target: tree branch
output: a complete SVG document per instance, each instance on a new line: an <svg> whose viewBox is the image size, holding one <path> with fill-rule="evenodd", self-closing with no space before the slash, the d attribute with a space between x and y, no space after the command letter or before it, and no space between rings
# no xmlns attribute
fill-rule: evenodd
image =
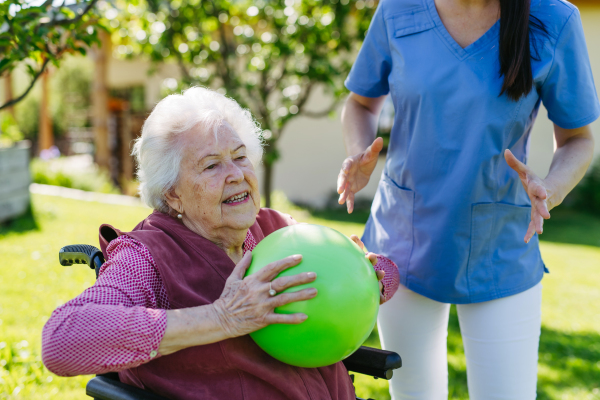
<svg viewBox="0 0 600 400"><path fill-rule="evenodd" d="M301 114L308 117L313 118L321 118L326 116L330 113L335 110L339 103L339 100L334 100L330 107L322 111L317 112L307 111L302 111Z"/></svg>
<svg viewBox="0 0 600 400"><path fill-rule="evenodd" d="M281 68L281 74L278 79L273 78L269 80L270 81L266 84L265 89L269 92L278 87L285 75L287 61L289 60L289 56L287 55L282 58L281 64L280 62Z"/></svg>
<svg viewBox="0 0 600 400"><path fill-rule="evenodd" d="M321 111L316 112L310 111L305 110L304 108L309 97L314 87L314 82L310 82L307 86L306 90L296 105L299 111L298 114L306 116L310 118L321 118L328 115L330 112L334 111L338 104L340 100L335 98L332 104L327 108Z"/></svg>
<svg viewBox="0 0 600 400"><path fill-rule="evenodd" d="M268 78L268 73L267 69L263 69L260 74L260 87L258 84L253 87L253 91L257 100L258 104L258 112L265 121L268 130L271 128L271 124L269 120L269 112L267 106L267 100L269 93L265 89L265 83Z"/></svg>
<svg viewBox="0 0 600 400"><path fill-rule="evenodd" d="M181 55L179 52L177 52L178 64L182 74L184 77L184 78L188 83L191 82L191 78L190 74L185 65ZM176 50L178 49L173 49Z"/></svg>
<svg viewBox="0 0 600 400"><path fill-rule="evenodd" d="M33 87L37 80L45 70L46 67L50 60L46 58L39 72L33 77L32 81L29 86L24 93L20 96L14 99L12 99L8 101L0 107L0 110L4 109L13 105L17 103L23 99L29 92Z"/></svg>
<svg viewBox="0 0 600 400"><path fill-rule="evenodd" d="M37 28L45 27L62 26L67 25L78 22L82 17L90 11L98 0L91 0L87 7L85 8L83 12L73 19L57 20L54 17L53 20L49 22L40 24Z"/></svg>
<svg viewBox="0 0 600 400"><path fill-rule="evenodd" d="M306 87L306 89L304 93L296 105L299 109L299 113L303 113L303 108L314 86L314 82L311 81Z"/></svg>

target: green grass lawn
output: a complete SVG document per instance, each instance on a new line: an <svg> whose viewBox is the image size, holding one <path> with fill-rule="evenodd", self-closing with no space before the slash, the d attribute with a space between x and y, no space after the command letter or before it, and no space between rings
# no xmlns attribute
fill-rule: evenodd
<svg viewBox="0 0 600 400"><path fill-rule="evenodd" d="M125 230L131 229L150 212L147 208L98 204L33 194L33 217L22 218L0 229L0 378L0 399L83 399L88 377L61 378L53 375L43 367L40 357L40 336L42 327L54 308L80 293L94 282L94 273L85 266L61 267L58 263L57 252L63 245L77 243L97 244L97 228L102 223L108 223ZM540 351L538 395L540 399L600 399L600 219L567 212L556 212L546 226L544 237L550 239L541 244L543 257L551 273L544 278L543 324ZM361 211L349 217L341 211L317 212L293 206L280 195L276 195L274 208L290 213L298 220L330 226L346 234L361 234L367 213ZM456 314L453 308L450 321L448 343L450 383L450 399L467 399L465 362ZM387 399L387 381L356 376L357 393L364 398ZM380 346L375 331L368 340L369 345Z"/></svg>

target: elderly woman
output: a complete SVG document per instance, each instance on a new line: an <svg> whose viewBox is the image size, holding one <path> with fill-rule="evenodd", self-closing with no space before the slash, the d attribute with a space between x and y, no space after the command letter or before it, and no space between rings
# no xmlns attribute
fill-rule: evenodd
<svg viewBox="0 0 600 400"><path fill-rule="evenodd" d="M303 314L276 314L273 308L293 302L308 300L318 295L314 288L279 294L286 289L318 280L314 272L276 278L280 272L300 263L302 255L293 255L272 263L257 273L243 278L251 260L251 251L258 242L275 230L296 223L291 217L273 210L260 208L260 197L254 168L262 155L261 132L251 115L234 101L208 89L192 88L180 95L169 96L157 105L145 123L134 150L139 166L140 194L154 212L127 234L105 225L101 229L101 245L107 261L103 266L96 284L55 311L43 330L43 360L48 369L59 375L67 376L118 371L121 381L175 399L354 399L354 388L342 363L320 368L296 368L274 359L265 353L247 335L272 323L300 324L308 317ZM369 253L368 257L383 280L381 302L389 299L397 289L399 278L396 266L385 258Z"/></svg>

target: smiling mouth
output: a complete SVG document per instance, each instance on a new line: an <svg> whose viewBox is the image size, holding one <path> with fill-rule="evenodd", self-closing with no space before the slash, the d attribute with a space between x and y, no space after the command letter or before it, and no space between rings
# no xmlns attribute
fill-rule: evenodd
<svg viewBox="0 0 600 400"><path fill-rule="evenodd" d="M225 201L222 203L229 204L242 202L248 198L248 193L247 191L240 194L236 195L235 195L229 198Z"/></svg>

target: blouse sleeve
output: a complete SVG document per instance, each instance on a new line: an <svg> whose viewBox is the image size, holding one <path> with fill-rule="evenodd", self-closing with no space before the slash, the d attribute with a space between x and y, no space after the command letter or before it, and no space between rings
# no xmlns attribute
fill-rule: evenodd
<svg viewBox="0 0 600 400"><path fill-rule="evenodd" d="M553 61L540 93L544 105L548 111L548 118L561 128L568 129L578 128L589 124L597 119L600 115L600 106L594 82L579 11L575 7L559 34L555 45Z"/></svg>
<svg viewBox="0 0 600 400"><path fill-rule="evenodd" d="M369 27L367 34L354 64L345 82L345 86L351 91L359 95L372 98L381 96L389 93L389 88L388 77L391 71L392 63L386 25L383 14L384 1L380 1Z"/></svg>
<svg viewBox="0 0 600 400"><path fill-rule="evenodd" d="M147 248L142 244L129 237L122 236L112 241L107 249L108 261L103 265L97 282L81 294L55 310L43 329L42 338L42 359L47 368L54 373L61 376L71 376L85 374L99 374L111 371L118 371L138 366L158 356L157 350L166 329L166 309L170 308L165 289L155 264Z"/></svg>
<svg viewBox="0 0 600 400"><path fill-rule="evenodd" d="M385 302L391 299L398 289L400 281L400 278L398 268L395 263L391 260L381 255L377 255L377 262L374 268L377 271L384 271L385 275L382 281L384 289L383 294Z"/></svg>

